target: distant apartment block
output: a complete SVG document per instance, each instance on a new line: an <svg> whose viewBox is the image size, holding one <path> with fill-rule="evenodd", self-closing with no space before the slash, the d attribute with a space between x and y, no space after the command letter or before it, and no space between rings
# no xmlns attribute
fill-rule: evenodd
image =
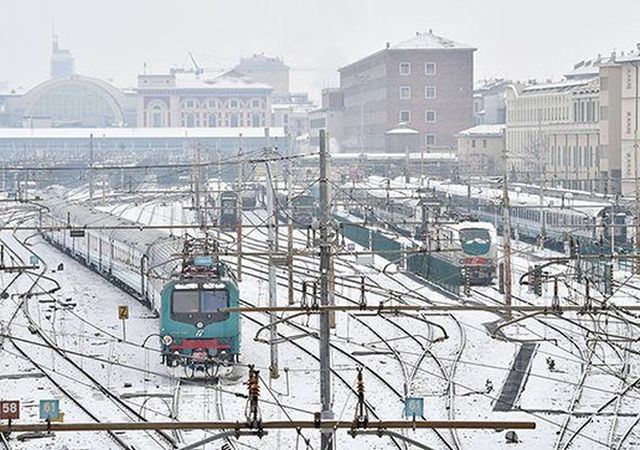
<svg viewBox="0 0 640 450"><path fill-rule="evenodd" d="M381 50L339 69L341 90L344 96L343 139L342 145L350 151L404 151L404 149L385 149L385 132L404 124L418 131L422 148L432 149L455 148L457 133L473 125L473 54L476 49L436 35L430 31L426 33L417 33L413 38L393 46L389 44Z"/></svg>
<svg viewBox="0 0 640 450"><path fill-rule="evenodd" d="M638 93L637 89L640 61L640 48L639 51L601 56L577 63L562 81L516 87L512 85L507 91L507 148L509 152L509 167L516 179L540 183L545 182L555 186L614 194L628 195L635 192L636 133L638 120Z"/></svg>
<svg viewBox="0 0 640 450"><path fill-rule="evenodd" d="M476 82L474 87L473 100L473 116L475 125L490 124L502 124L506 123L506 107L505 100L507 87L513 83L511 81L503 79L486 79Z"/></svg>
<svg viewBox="0 0 640 450"><path fill-rule="evenodd" d="M339 143L343 142L343 127L344 97L341 88L325 88L322 92L322 103L321 108L314 110L309 113L309 144L314 148L319 147L319 130L324 129L329 137ZM336 151L333 147L331 150Z"/></svg>
<svg viewBox="0 0 640 450"><path fill-rule="evenodd" d="M255 54L250 57L241 59L239 63L234 69L237 72L247 76L253 80L273 87L273 93L274 97L286 96L290 90L290 69L281 58L265 56L264 54ZM280 104L285 102L277 100Z"/></svg>
<svg viewBox="0 0 640 450"><path fill-rule="evenodd" d="M618 56L614 61L600 67L600 130L602 150L608 157L602 169L611 181L611 189L624 195L635 194L635 180L640 174L640 167L636 168L637 160L640 156L639 130L640 114L640 43L636 51Z"/></svg>

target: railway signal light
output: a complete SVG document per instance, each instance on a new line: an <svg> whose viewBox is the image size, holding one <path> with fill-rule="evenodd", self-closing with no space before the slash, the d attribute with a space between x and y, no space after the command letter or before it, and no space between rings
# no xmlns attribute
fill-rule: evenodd
<svg viewBox="0 0 640 450"><path fill-rule="evenodd" d="M608 295L612 295L613 293L613 263L610 263L605 266L604 276L605 288L605 294Z"/></svg>
<svg viewBox="0 0 640 450"><path fill-rule="evenodd" d="M537 296L542 296L542 270L540 265L535 265L533 271L533 286L534 294Z"/></svg>

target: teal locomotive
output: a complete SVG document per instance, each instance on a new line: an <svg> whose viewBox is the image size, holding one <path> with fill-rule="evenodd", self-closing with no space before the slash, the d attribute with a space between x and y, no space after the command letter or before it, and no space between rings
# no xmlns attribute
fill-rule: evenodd
<svg viewBox="0 0 640 450"><path fill-rule="evenodd" d="M193 370L203 369L207 371L213 366L237 363L240 351L240 321L238 312L220 311L224 308L239 307L239 293L237 283L228 267L211 256L204 255L191 258L185 261L178 278L165 284L161 294L161 330L164 362L170 366L182 365Z"/></svg>

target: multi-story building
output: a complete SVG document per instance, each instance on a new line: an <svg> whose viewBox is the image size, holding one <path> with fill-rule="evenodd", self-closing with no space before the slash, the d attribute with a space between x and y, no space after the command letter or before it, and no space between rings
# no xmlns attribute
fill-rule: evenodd
<svg viewBox="0 0 640 450"><path fill-rule="evenodd" d="M307 135L309 130L309 114L315 107L306 93L291 93L285 96L272 96L272 106L271 125L275 127L282 127L287 135L292 138L298 138Z"/></svg>
<svg viewBox="0 0 640 450"><path fill-rule="evenodd" d="M309 113L309 143L312 148L317 148L319 145L319 130L324 129L327 133L329 138L335 140L336 146L343 142L343 123L344 97L341 88L326 88L322 90L322 101L321 108L314 110ZM335 146L332 146L332 150L336 150Z"/></svg>
<svg viewBox="0 0 640 450"><path fill-rule="evenodd" d="M481 176L502 175L504 170L505 131L506 129L506 124L483 124L461 131L458 135L458 141L457 156L459 168L459 174L463 176Z"/></svg>
<svg viewBox="0 0 640 450"><path fill-rule="evenodd" d="M473 113L475 125L488 124L502 124L506 123L506 114L505 93L508 86L514 84L511 81L503 79L485 79L477 82L474 88L473 99Z"/></svg>
<svg viewBox="0 0 640 450"><path fill-rule="evenodd" d="M507 148L510 156L509 165L517 179L541 182L545 181L568 188L600 191L604 193L621 193L625 195L635 192L638 109L637 79L640 62L640 47L637 52L613 54L606 57L601 56L576 64L561 82L528 86L524 88L510 87L507 92Z"/></svg>
<svg viewBox="0 0 640 450"><path fill-rule="evenodd" d="M264 54L255 54L248 58L242 58L234 70L249 77L253 80L273 87L273 97L285 96L289 93L290 87L290 69L281 58L265 56Z"/></svg>
<svg viewBox="0 0 640 450"><path fill-rule="evenodd" d="M560 82L539 84L520 89L512 87L507 90L507 118L506 141L510 170L516 179L533 183L550 183L568 188L591 190L601 188L597 182L601 179L601 162L599 128L599 82L596 76L587 78L569 79Z"/></svg>
<svg viewBox="0 0 640 450"><path fill-rule="evenodd" d="M69 50L60 48L57 35L53 35L52 54L50 60L50 72L51 78L66 77L71 76L74 72L74 60Z"/></svg>
<svg viewBox="0 0 640 450"><path fill-rule="evenodd" d="M615 61L600 67L600 131L602 152L607 155L602 175L610 180L610 189L625 195L635 195L636 189L636 180L640 174L636 168L640 167L639 154L640 150L638 139L640 116L639 112L640 98L639 90L640 78L640 43L637 51L618 56Z"/></svg>
<svg viewBox="0 0 640 450"><path fill-rule="evenodd" d="M138 127L262 127L269 126L271 119L271 99L272 87L263 83L259 83L233 70L213 77L174 73L159 75L138 75Z"/></svg>
<svg viewBox="0 0 640 450"><path fill-rule="evenodd" d="M457 133L473 125L473 54L476 49L433 34L431 30L426 33L418 33L412 38L394 46L387 44L386 48L339 69L340 75L340 84L344 97L344 133L343 146L349 149L363 151L381 151L385 149L385 132L403 123L420 132L422 146L429 148L455 148Z"/></svg>

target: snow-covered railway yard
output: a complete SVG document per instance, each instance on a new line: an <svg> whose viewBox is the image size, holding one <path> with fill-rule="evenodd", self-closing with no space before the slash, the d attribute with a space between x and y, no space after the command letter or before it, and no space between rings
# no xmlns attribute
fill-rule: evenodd
<svg viewBox="0 0 640 450"><path fill-rule="evenodd" d="M500 315L483 311L427 312L391 315L364 312L336 313L336 326L332 333L333 409L337 420L352 421L357 402L355 387L358 368L362 368L370 419L401 419L405 396L425 398L424 418L436 420L523 420L536 422L536 430L518 431L519 444L506 444L505 430L409 431L402 432L430 448L635 448L638 443L638 394L635 387L640 371L633 341L639 336L633 318L588 314L539 315L496 330ZM28 262L32 251L38 257L41 267L11 283L14 273L3 272L1 281L8 295L2 300L2 375L0 397L22 400L24 421L38 421L38 399L59 398L65 421L138 421L245 420L247 364L253 364L261 373L260 409L263 420L311 419L319 410L318 317L307 313L278 322L280 377L269 380L268 314L243 313L240 363L213 384L184 379L183 368L168 368L160 362L159 320L133 297L35 235L9 231L16 219L8 210L2 215L6 225L0 236L6 249ZM403 273L376 256L373 267L358 265L354 256L341 254L335 261L335 303L341 305L361 303L360 276L365 278L367 304L496 304L502 298L493 286L473 288L470 296L455 300ZM111 436L105 433L60 433L21 442L11 438L11 449L68 448L180 448L214 434L200 430L172 433L119 432ZM142 224L168 225L192 222L193 212L178 202L156 202L100 207ZM239 289L243 306L266 306L268 295L268 257L245 256ZM234 448L320 448L316 430L271 431L264 437L231 438L226 444ZM307 255L294 258L294 301L314 302L309 287L303 295L303 282L317 278L318 257ZM256 254L267 250L266 229L248 227L266 222L265 211L245 212L243 249ZM536 297L516 283L531 264L523 245L514 252L514 297L516 304L550 304L550 296ZM401 441L387 437L349 435L339 431L335 435L340 448L403 448ZM277 267L277 298L280 306L287 304L287 270ZM610 301L628 305L637 302L632 288L624 287ZM124 339L117 306L127 305L131 308ZM294 247L305 250L308 234L295 229ZM234 246L235 233L221 232L219 238ZM570 303L571 291L561 285L559 294ZM280 227L280 244L286 246L287 229ZM597 337L606 333L616 337L605 344ZM236 257L228 257L229 266L235 267ZM220 440L205 448L221 448ZM166 230L181 235L185 229ZM623 280L626 274L619 272L615 279Z"/></svg>

